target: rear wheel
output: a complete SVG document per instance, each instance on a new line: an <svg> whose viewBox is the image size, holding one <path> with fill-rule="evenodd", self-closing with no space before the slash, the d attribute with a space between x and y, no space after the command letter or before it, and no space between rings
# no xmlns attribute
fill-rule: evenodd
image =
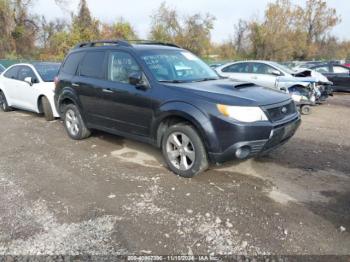
<svg viewBox="0 0 350 262"><path fill-rule="evenodd" d="M190 178L205 171L208 167L207 154L203 143L200 137L195 129L191 125L185 124L177 124L168 128L165 133L162 142L162 147L163 155L168 166L174 173L178 175L186 178Z"/></svg>
<svg viewBox="0 0 350 262"><path fill-rule="evenodd" d="M49 100L45 97L42 97L41 102L44 115L46 120L49 121L53 121L55 119L53 113Z"/></svg>
<svg viewBox="0 0 350 262"><path fill-rule="evenodd" d="M12 110L11 107L9 107L5 96L3 92L1 90L0 92L0 109L4 112L8 112Z"/></svg>
<svg viewBox="0 0 350 262"><path fill-rule="evenodd" d="M86 138L90 136L92 134L91 133L85 124L77 107L73 104L69 104L64 107L63 116L64 125L67 132L70 137L75 140L81 140Z"/></svg>

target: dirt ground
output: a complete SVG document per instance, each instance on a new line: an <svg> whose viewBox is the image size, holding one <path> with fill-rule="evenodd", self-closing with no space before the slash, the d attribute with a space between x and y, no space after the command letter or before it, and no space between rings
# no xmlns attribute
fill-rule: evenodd
<svg viewBox="0 0 350 262"><path fill-rule="evenodd" d="M350 255L350 94L339 94L329 100L327 104L316 107L312 115L303 117L303 123L296 136L287 144L265 157L240 163L233 162L217 167L193 179L178 178L166 169L159 151L149 146L103 133L97 132L89 139L77 142L69 139L60 121L48 122L34 114L20 111L0 114L0 254L23 255L34 255L89 254L93 255L132 254L178 255L183 254L241 254L245 255L278 254L317 254Z"/></svg>

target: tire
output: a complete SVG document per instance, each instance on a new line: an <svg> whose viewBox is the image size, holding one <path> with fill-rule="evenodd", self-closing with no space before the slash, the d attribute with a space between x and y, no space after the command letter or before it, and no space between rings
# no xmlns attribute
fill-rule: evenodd
<svg viewBox="0 0 350 262"><path fill-rule="evenodd" d="M48 101L47 97L42 97L41 102L42 107L45 119L48 121L53 121L55 118L53 114L53 113L49 100Z"/></svg>
<svg viewBox="0 0 350 262"><path fill-rule="evenodd" d="M177 124L168 128L165 132L162 141L162 150L165 161L170 169L172 171L177 175L187 178L191 178L203 172L208 169L208 160L206 150L204 145L199 135L195 129L191 125L185 124Z"/></svg>
<svg viewBox="0 0 350 262"><path fill-rule="evenodd" d="M70 138L74 140L82 140L89 137L91 134L90 130L87 128L81 116L79 109L73 104L69 104L64 107L63 114L63 118L64 126Z"/></svg>
<svg viewBox="0 0 350 262"><path fill-rule="evenodd" d="M0 92L0 110L4 111L2 112L7 112L12 111L12 108L8 106L8 104L5 96L3 92L1 90Z"/></svg>
<svg viewBox="0 0 350 262"><path fill-rule="evenodd" d="M301 105L301 114L304 115L310 115L312 112L311 106L307 105L303 105L302 107Z"/></svg>

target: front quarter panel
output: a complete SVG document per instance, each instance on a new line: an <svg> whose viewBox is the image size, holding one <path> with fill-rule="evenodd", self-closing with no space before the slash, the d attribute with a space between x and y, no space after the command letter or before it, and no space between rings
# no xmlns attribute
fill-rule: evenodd
<svg viewBox="0 0 350 262"><path fill-rule="evenodd" d="M180 117L186 119L194 125L199 132L206 147L208 151L214 151L219 148L219 144L213 127L208 116L198 108L188 103L175 101L177 102L168 102L162 105L156 113L155 116L155 120L152 126L152 133L156 135L159 126L162 121L169 117Z"/></svg>

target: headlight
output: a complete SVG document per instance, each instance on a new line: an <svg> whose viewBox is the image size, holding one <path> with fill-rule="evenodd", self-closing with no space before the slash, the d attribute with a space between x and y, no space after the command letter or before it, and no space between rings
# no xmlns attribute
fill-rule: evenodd
<svg viewBox="0 0 350 262"><path fill-rule="evenodd" d="M220 113L226 116L234 119L238 121L243 122L249 123L259 121L268 121L267 117L260 107L250 107L232 106L222 105L218 104L217 107Z"/></svg>

